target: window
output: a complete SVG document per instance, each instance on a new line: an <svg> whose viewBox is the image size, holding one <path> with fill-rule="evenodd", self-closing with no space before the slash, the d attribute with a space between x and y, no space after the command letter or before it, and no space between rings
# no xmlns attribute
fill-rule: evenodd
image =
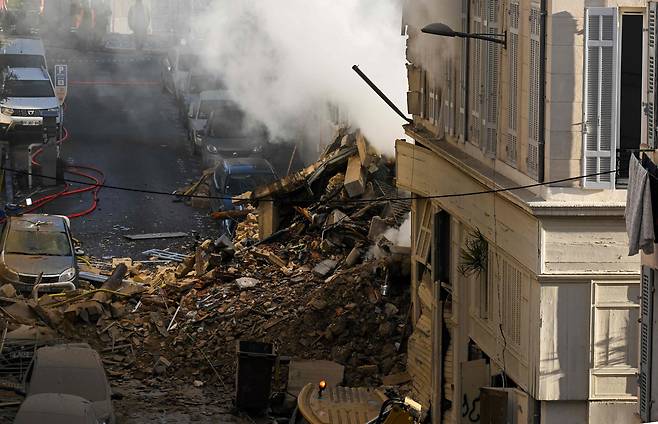
<svg viewBox="0 0 658 424"><path fill-rule="evenodd" d="M612 152L616 145L617 99L617 85L615 75L615 70L617 59L617 8L589 8L586 15L585 46L585 88L583 129L584 165L584 174L590 175L609 171L613 169L614 159ZM614 181L614 175L608 173L585 178L585 187L592 188L612 188Z"/></svg>
<svg viewBox="0 0 658 424"><path fill-rule="evenodd" d="M468 93L468 64L469 58L468 43L468 39L464 38L461 42L460 73L459 84L459 109L457 118L456 129L457 134L462 142L468 138L467 123L467 115L468 103L467 99ZM462 0L461 15L462 32L469 33L469 0Z"/></svg>
<svg viewBox="0 0 658 424"><path fill-rule="evenodd" d="M25 98L43 98L54 97L54 92L51 84L49 80L14 80L10 79L5 82L4 91L4 96L8 97Z"/></svg>
<svg viewBox="0 0 658 424"><path fill-rule="evenodd" d="M508 79L508 97L509 101L508 112L508 121L507 142L505 147L506 153L506 161L512 165L516 164L518 138L519 98L519 89L518 85L519 75L519 50L520 6L518 1L513 1L510 5L508 16L509 21L508 26L509 30L508 37Z"/></svg>
<svg viewBox="0 0 658 424"><path fill-rule="evenodd" d="M470 49L471 91L470 105L471 115L469 130L469 139L489 156L495 156L497 143L499 84L500 54L501 47L499 44L474 40ZM470 32L496 34L500 32L500 27L498 19L500 0L471 0L471 27Z"/></svg>
<svg viewBox="0 0 658 424"><path fill-rule="evenodd" d="M640 358L639 387L639 400L640 416L643 422L653 421L651 413L652 403L651 383L652 379L652 363L653 351L652 347L653 333L653 306L655 270L649 267L643 265L642 269L641 292L641 311L640 334Z"/></svg>
<svg viewBox="0 0 658 424"><path fill-rule="evenodd" d="M543 36L543 31L540 6L533 2L530 12L530 52L529 75L529 95L528 140L528 151L526 160L527 174L537 180L539 177L539 161L544 159L539 157L539 144L541 137L541 105L543 101L541 84L542 78L542 68L541 64L543 52L541 50L541 39Z"/></svg>

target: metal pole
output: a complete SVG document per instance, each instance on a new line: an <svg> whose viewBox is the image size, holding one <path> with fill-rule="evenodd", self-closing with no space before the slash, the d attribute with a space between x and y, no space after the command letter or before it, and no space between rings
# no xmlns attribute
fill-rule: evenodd
<svg viewBox="0 0 658 424"><path fill-rule="evenodd" d="M33 185L33 166L32 157L35 147L38 148L42 146L42 144L38 143L33 143L28 146L28 186L30 190L32 189Z"/></svg>
<svg viewBox="0 0 658 424"><path fill-rule="evenodd" d="M359 69L357 65L355 65L351 68L372 88L375 93L379 95L382 100L401 117L408 123L413 123L413 120L407 117L373 82Z"/></svg>

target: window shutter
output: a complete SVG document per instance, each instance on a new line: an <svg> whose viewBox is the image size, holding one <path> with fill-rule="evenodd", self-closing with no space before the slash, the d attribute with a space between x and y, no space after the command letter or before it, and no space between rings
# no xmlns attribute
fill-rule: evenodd
<svg viewBox="0 0 658 424"><path fill-rule="evenodd" d="M542 79L541 70L541 60L542 56L541 45L541 40L543 33L540 5L533 1L530 11L530 52L529 75L529 86L528 151L526 160L527 174L537 180L539 172L539 143L541 135L540 117L542 100L541 95L541 83Z"/></svg>
<svg viewBox="0 0 658 424"><path fill-rule="evenodd" d="M466 112L467 103L466 101L468 94L468 86L467 82L468 74L468 63L469 59L468 52L468 40L464 37L461 41L461 57L460 64L459 95L460 99L459 104L457 132L463 142L468 138ZM469 33L468 18L469 0L462 0L461 13L461 22L462 32Z"/></svg>
<svg viewBox="0 0 658 424"><path fill-rule="evenodd" d="M506 149L506 161L515 166L517 160L518 124L518 105L519 101L518 78L519 39L520 19L520 6L518 0L513 0L510 4L508 17L509 21L508 26L509 30L508 35L508 46L507 50L508 58L508 69L509 73L508 90L509 105L508 108L508 122Z"/></svg>
<svg viewBox="0 0 658 424"><path fill-rule="evenodd" d="M454 120L455 116L454 112L455 102L454 98L455 94L453 76L453 65L451 58L445 59L445 74L446 76L444 89L442 93L444 110L443 115L445 135L455 135L455 122Z"/></svg>
<svg viewBox="0 0 658 424"><path fill-rule="evenodd" d="M656 44L657 30L656 32L657 21L658 3L651 1L648 5L648 42L647 97L645 109L645 113L647 116L647 143L650 148L656 148L656 140L657 134L656 121L657 117L656 104L656 77L657 79L656 70Z"/></svg>
<svg viewBox="0 0 658 424"><path fill-rule="evenodd" d="M499 83L500 53L500 45L496 43L487 42L485 47L486 51L486 63L485 70L486 74L485 109L485 139L483 150L486 154L495 157L496 153L497 140ZM488 33L494 34L499 33L499 23L498 19L499 5L499 0L487 0L487 19L486 28Z"/></svg>
<svg viewBox="0 0 658 424"><path fill-rule="evenodd" d="M585 39L585 89L583 127L584 162L583 166L584 174L590 174L614 170L616 144L617 94L616 70L617 54L617 8L587 8ZM614 175L610 173L586 178L583 185L588 188L614 188Z"/></svg>
<svg viewBox="0 0 658 424"><path fill-rule="evenodd" d="M641 313L640 336L640 364L639 387L639 402L640 416L643 422L647 422L651 421L651 387L652 357L653 314L654 270L646 266L642 266L641 296Z"/></svg>
<svg viewBox="0 0 658 424"><path fill-rule="evenodd" d="M483 61L483 43L474 41L471 45L470 54L471 58L470 63L471 76L470 93L471 97L469 102L471 118L469 128L469 141L478 146L481 146L481 128L482 124L481 115L481 110L484 100L483 83L481 80L481 68ZM476 33L484 33L484 20L482 16L484 0L471 0L471 32Z"/></svg>

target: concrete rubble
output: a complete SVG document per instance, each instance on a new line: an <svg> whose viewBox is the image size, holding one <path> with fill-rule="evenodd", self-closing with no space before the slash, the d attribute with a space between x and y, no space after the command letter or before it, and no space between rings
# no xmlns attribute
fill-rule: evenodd
<svg viewBox="0 0 658 424"><path fill-rule="evenodd" d="M272 342L279 354L295 358L332 360L345 367L346 386L376 386L385 381L407 382L405 344L409 333L409 248L395 246L383 236L386 229L399 226L409 210L409 201L392 199L398 196L394 186L392 164L374 153L359 133L342 133L317 162L299 172L244 195L235 202L247 208L232 239L200 240L181 263L143 265L135 259L123 258L108 262L95 262L81 270L110 277L98 288L84 281L75 292L42 295L36 301L19 295L6 286L0 287L0 333L33 328L53 334L53 338L87 342L100 352L109 375L116 379L178 378L195 387L219 385L229 389L234 383L237 339ZM377 256L366 253L375 245L385 246Z"/></svg>

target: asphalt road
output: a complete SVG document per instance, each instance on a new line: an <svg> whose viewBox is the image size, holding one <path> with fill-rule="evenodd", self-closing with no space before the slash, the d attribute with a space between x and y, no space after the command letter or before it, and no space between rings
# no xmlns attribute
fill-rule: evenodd
<svg viewBox="0 0 658 424"><path fill-rule="evenodd" d="M48 51L49 66L65 62L69 67L69 84L64 123L71 137L62 146L62 156L68 164L90 166L100 169L104 174L108 185L166 192L170 193L198 178L201 172L199 159L190 154L173 96L161 91L159 57L140 54L134 52L116 53L95 52L83 53L70 49L56 48ZM101 189L97 211L72 221L72 229L76 238L80 240L87 253L97 257L122 257L145 258L139 254L146 249L172 247L176 249L193 240L192 231L197 231L203 237L217 237L217 226L208 217L208 211L194 209L182 203L177 203L171 196L136 193L111 189ZM56 200L40 211L50 213L71 214L87 209L93 200L88 193ZM150 233L177 232L186 232L189 236L179 239L159 239L130 242L123 235ZM79 176L67 174L67 178L81 179Z"/></svg>

